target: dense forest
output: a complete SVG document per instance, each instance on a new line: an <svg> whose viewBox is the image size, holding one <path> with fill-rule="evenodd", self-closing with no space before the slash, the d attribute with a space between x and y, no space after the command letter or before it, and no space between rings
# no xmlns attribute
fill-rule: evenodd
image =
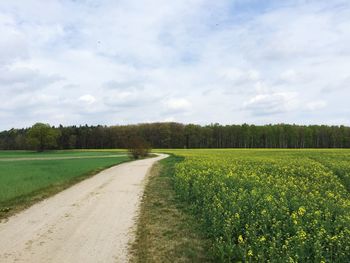
<svg viewBox="0 0 350 263"><path fill-rule="evenodd" d="M307 126L281 124L260 126L244 124L242 125L224 125L214 124L202 126L201 125L173 123L153 123L132 125L112 126L86 126L51 127L58 132L57 142L53 148L58 149L91 149L114 148L125 148L127 140L135 136L140 137L147 141L154 148L350 148L350 127L317 125ZM28 142L28 133L30 133L30 128L23 129L13 129L6 131L0 132L0 149L5 150L10 150L31 149L30 144Z"/></svg>

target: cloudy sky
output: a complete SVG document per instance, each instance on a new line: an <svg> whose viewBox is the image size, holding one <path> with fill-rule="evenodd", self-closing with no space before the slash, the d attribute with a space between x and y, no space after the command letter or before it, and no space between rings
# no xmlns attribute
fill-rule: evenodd
<svg viewBox="0 0 350 263"><path fill-rule="evenodd" d="M0 130L30 126L37 121L54 125L89 124L121 124L160 121L190 122L204 124L215 122L224 123L256 123L342 124L350 125L350 2L346 0L217 0L182 0L172 1L149 0L0 0Z"/></svg>

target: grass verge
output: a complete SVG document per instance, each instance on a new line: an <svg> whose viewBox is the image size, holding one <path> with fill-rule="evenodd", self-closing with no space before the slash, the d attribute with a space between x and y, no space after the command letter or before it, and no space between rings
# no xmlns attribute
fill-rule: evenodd
<svg viewBox="0 0 350 263"><path fill-rule="evenodd" d="M111 158L82 159L60 160L23 161L11 162L0 162L0 220L4 219L32 205L37 202L49 197L85 179L92 176L105 169L129 160L129 158L125 156L113 159Z"/></svg>
<svg viewBox="0 0 350 263"><path fill-rule="evenodd" d="M172 177L174 170L174 165L182 159L178 157L172 156L154 165L151 171L145 190L141 205L140 215L138 221L138 226L136 232L136 238L133 244L131 244L131 253L132 257L131 262L212 262L209 252L210 243L204 236L200 230L199 224L195 217L190 213L188 205L177 198L172 185Z"/></svg>

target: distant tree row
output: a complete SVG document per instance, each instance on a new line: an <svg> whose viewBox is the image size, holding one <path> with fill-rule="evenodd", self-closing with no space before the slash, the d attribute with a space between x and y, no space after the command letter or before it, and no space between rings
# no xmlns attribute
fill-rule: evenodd
<svg viewBox="0 0 350 263"><path fill-rule="evenodd" d="M51 127L47 124L35 124L32 128L16 129L0 132L0 149L7 150L34 149L38 150L53 149L82 149L127 148L127 142L136 137L141 138L149 143L152 148L350 148L350 127L317 125L305 126L284 124L259 126L246 124L240 125L224 125L214 124L202 126L191 124L172 123L156 123L116 126L86 126Z"/></svg>

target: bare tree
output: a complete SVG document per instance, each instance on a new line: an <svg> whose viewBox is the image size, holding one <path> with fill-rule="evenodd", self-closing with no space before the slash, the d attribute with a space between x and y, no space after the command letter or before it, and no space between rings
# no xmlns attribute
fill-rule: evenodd
<svg viewBox="0 0 350 263"><path fill-rule="evenodd" d="M139 137L132 137L128 142L128 150L134 159L137 159L148 156L151 149L151 148L148 142L146 142L143 138Z"/></svg>

